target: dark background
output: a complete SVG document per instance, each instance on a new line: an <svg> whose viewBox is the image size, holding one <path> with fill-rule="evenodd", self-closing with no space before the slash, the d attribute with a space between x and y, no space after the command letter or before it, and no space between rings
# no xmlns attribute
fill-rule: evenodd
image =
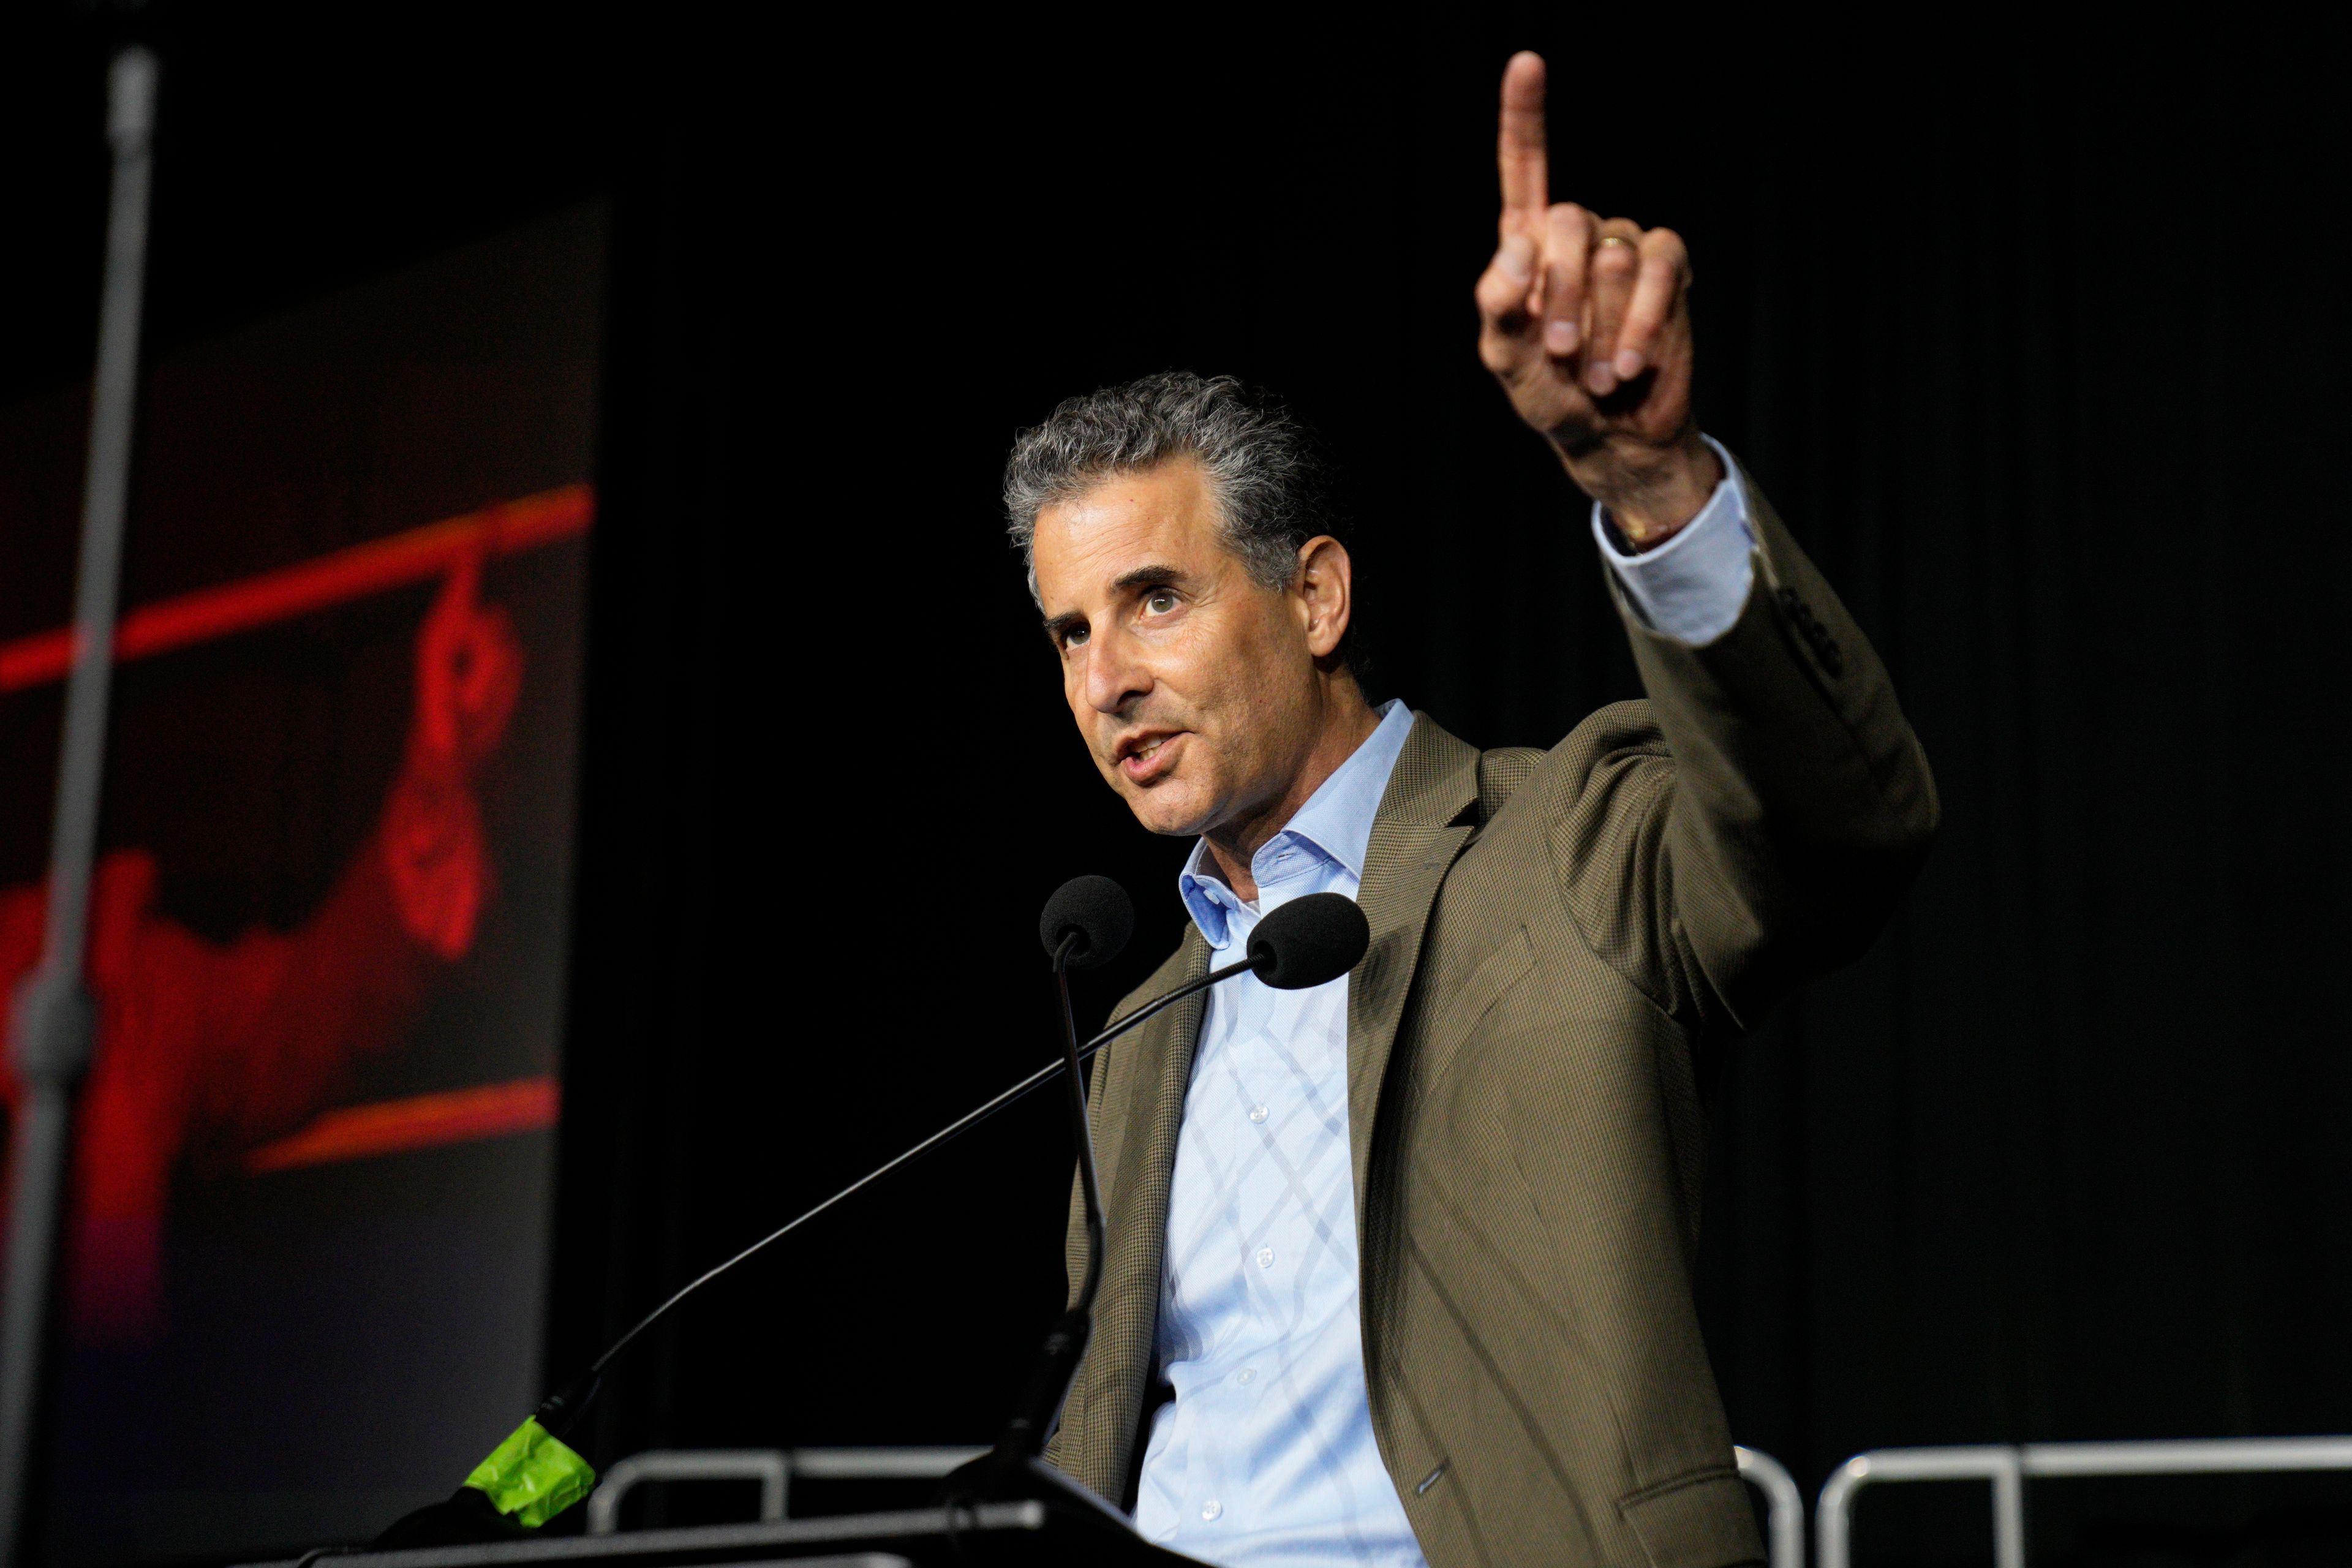
<svg viewBox="0 0 2352 1568"><path fill-rule="evenodd" d="M1513 47L1553 58L1555 195L1683 229L1697 260L1703 419L1745 459L1885 652L1939 773L1948 826L1917 890L1874 952L1719 1056L1701 1297L1736 1436L1784 1458L1809 1491L1846 1453L1902 1443L2341 1432L2352 1424L2338 900L2351 843L2336 660L2345 598L2341 36L1961 25L1923 16L1907 33L1532 6L1290 18L1260 7L929 19L515 11L495 29L455 9L223 5L153 16L166 49L152 320L159 342L610 193L614 222L551 1359L574 1363L676 1283L1051 1054L1050 1011L1033 912L1066 876L1108 872L1139 895L1135 955L1081 996L1096 1016L1175 939L1178 845L1146 839L1089 773L999 527L993 481L1008 437L1070 392L1174 364L1275 385L1327 435L1345 479L1375 682L1482 744L1545 743L1633 684L1571 493L1475 364L1468 288L1493 241L1493 89ZM1067 1151L1042 1098L816 1226L659 1331L612 1382L590 1447L600 1462L653 1444L983 1441L1057 1298ZM0 55L12 166L8 378L74 374L92 340L101 176L99 21L42 11ZM2352 1530L2352 1484L2038 1486L2036 1554L2089 1563L2339 1558ZM1981 1491L1869 1501L1865 1561L1980 1561Z"/></svg>

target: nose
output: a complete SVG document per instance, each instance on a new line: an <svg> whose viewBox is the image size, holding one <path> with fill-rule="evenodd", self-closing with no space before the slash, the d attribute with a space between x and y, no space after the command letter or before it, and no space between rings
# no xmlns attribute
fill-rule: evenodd
<svg viewBox="0 0 2352 1568"><path fill-rule="evenodd" d="M1118 714L1151 689L1154 681L1133 640L1112 629L1093 637L1087 645L1082 679L1084 701L1103 714Z"/></svg>

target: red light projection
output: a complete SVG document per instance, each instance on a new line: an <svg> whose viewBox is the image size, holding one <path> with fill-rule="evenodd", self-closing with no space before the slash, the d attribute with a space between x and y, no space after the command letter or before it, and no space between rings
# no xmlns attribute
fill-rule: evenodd
<svg viewBox="0 0 2352 1568"><path fill-rule="evenodd" d="M257 1173L322 1164L448 1143L538 1130L554 1124L559 1108L558 1085L552 1078L539 1077L329 1110L291 1136L252 1150L243 1160L246 1170Z"/></svg>
<svg viewBox="0 0 2352 1568"><path fill-rule="evenodd" d="M593 494L586 485L572 485L434 523L268 574L131 610L121 616L116 637L116 661L128 661L272 623L439 575L469 555L480 560L521 551L586 532L593 514ZM78 640L69 627L0 644L0 694L60 679L70 667Z"/></svg>
<svg viewBox="0 0 2352 1568"><path fill-rule="evenodd" d="M225 943L205 940L155 911L156 860L141 849L114 850L100 861L93 889L89 981L100 1010L99 1051L79 1107L67 1275L70 1321L79 1338L145 1338L159 1325L162 1226L173 1176L180 1168L265 1172L547 1126L555 1117L554 1084L541 1079L430 1095L387 1105L331 1110L360 1059L396 1043L420 1006L435 970L468 952L491 887L491 866L471 778L504 734L524 679L520 648L505 611L478 598L483 558L582 532L592 514L586 488L575 487L430 526L265 575L132 611L122 620L118 659L160 652L439 574L445 581L415 639L415 696L404 757L371 835L310 918L290 931L253 930ZM34 885L0 889L0 986L11 990L38 959L46 890ZM71 657L71 636L60 631L0 647L0 692L58 678ZM0 1079L13 1107L15 1082Z"/></svg>

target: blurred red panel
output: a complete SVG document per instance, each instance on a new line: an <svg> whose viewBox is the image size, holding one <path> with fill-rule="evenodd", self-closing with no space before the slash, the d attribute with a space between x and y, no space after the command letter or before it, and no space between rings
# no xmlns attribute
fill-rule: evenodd
<svg viewBox="0 0 2352 1568"><path fill-rule="evenodd" d="M593 517L593 490L577 483L436 522L266 574L136 608L121 616L116 637L117 661L134 659L297 616L389 589L440 576L469 551L493 556L521 551L587 531ZM71 628L59 628L0 645L0 694L59 680L70 667L76 640Z"/></svg>
<svg viewBox="0 0 2352 1568"><path fill-rule="evenodd" d="M559 1113L559 1087L552 1076L536 1078L338 1109L323 1113L297 1133L251 1151L244 1159L247 1170L259 1173L371 1157L387 1153L536 1131L554 1126Z"/></svg>

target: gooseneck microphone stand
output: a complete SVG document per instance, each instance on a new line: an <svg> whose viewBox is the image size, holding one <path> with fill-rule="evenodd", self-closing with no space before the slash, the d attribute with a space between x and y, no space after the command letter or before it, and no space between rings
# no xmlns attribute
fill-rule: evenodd
<svg viewBox="0 0 2352 1568"><path fill-rule="evenodd" d="M1067 973L1069 959L1086 938L1076 930L1064 936L1053 957L1063 1026L1063 1060L1073 1134L1076 1142L1087 1252L1075 1300L1048 1334L1021 1402L997 1446L993 1460L1000 1468L1016 1468L1039 1456L1073 1380L1091 1334L1092 1310L1099 1285L1105 1248L1105 1227L1097 1170L1092 1147L1089 1111Z"/></svg>
<svg viewBox="0 0 2352 1568"><path fill-rule="evenodd" d="M1081 937L1075 931L1065 938L1055 956L1054 970L1064 1031L1064 1058L1073 1131L1078 1151L1088 1255L1076 1309L1089 1316L1099 1283L1106 1237L1098 1174L1092 1149L1087 1085L1081 1069L1078 1040L1067 972L1068 960Z"/></svg>
<svg viewBox="0 0 2352 1568"><path fill-rule="evenodd" d="M983 1501L1045 1501L1065 1514L1090 1515L1127 1538L1132 1531L1108 1503L1045 1464L1039 1457L1090 1340L1092 1312L1105 1264L1106 1227L1082 1063L1103 1047L1178 1002L1247 972L1276 989L1305 989L1346 974L1367 951L1370 933L1360 907L1339 894L1309 894L1267 915L1252 936L1244 959L1196 977L1118 1018L1082 1046L1078 1043L1067 973L1115 957L1131 932L1132 910L1123 891L1104 879L1077 879L1048 904L1040 931L1053 960L1063 1024L1061 1057L687 1283L635 1322L578 1377L547 1398L509 1444L523 1440L535 1425L541 1438L551 1437L575 1475L587 1466L561 1444L596 1394L604 1371L652 1325L716 1279L877 1180L988 1119L1058 1073L1067 1075L1067 1102L1078 1160L1081 1211L1087 1248L1074 1303L1056 1321L1003 1437L990 1452L950 1476L946 1498L952 1512ZM376 1539L376 1550L484 1541L517 1532L470 1479L451 1499L404 1517Z"/></svg>
<svg viewBox="0 0 2352 1568"><path fill-rule="evenodd" d="M711 1282L885 1176L985 1121L1059 1074L1069 1074L1089 1243L1087 1266L1076 1308L1089 1321L1104 1249L1103 1220L1080 1063L1163 1010L1226 980L1251 972L1282 989L1320 984L1345 972L1363 953L1368 939L1360 910L1339 895L1325 894L1300 900L1267 917L1253 938L1247 957L1194 978L1116 1019L1082 1045L1077 1046L1066 973L1079 953L1074 933L1056 943L1054 952L1065 1026L1064 1055L686 1283L649 1311L602 1352L583 1373L562 1386L539 1405L536 1417L561 1437L593 1401L606 1368L656 1322ZM1034 1418L1034 1401L1025 1401L1015 1431L1035 1432L1040 1446L1061 1400L1058 1389L1045 1415ZM1072 1371L1084 1347L1084 1334L1067 1357ZM1335 945L1332 919L1343 929Z"/></svg>
<svg viewBox="0 0 2352 1568"><path fill-rule="evenodd" d="M1063 1057L1028 1076L680 1287L606 1348L585 1372L543 1400L536 1414L549 1430L562 1436L593 1398L607 1367L656 1322L709 1284L877 1181L992 1117L1060 1073L1076 1073L1067 1050ZM1089 1060L1108 1043L1165 1009L1223 981L1261 966L1264 960L1253 957L1213 970L1117 1019L1075 1051L1077 1061ZM1102 1243L1099 1196L1088 1138L1081 1140L1087 1194L1091 1202L1089 1241L1090 1276L1098 1271ZM1096 1281L1091 1277L1082 1284L1082 1301L1090 1310ZM1062 980L1066 1031L1071 1032L1066 974ZM1081 1098L1080 1127L1087 1126Z"/></svg>

